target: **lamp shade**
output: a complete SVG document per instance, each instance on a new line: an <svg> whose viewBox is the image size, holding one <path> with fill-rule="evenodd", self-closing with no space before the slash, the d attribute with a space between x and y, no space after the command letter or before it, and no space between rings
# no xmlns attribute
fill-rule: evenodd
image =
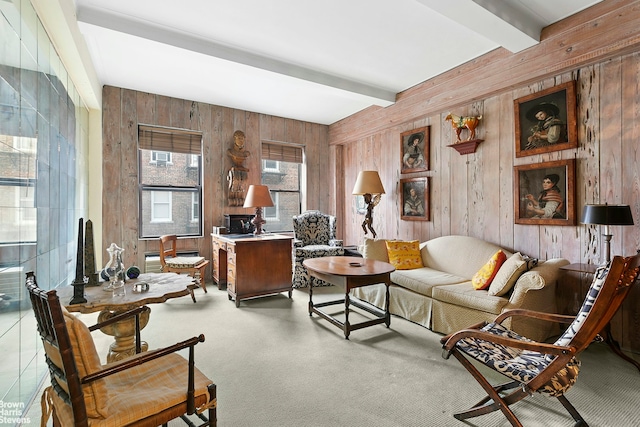
<svg viewBox="0 0 640 427"><path fill-rule="evenodd" d="M270 194L268 187L264 185L250 185L244 203L243 208L262 207L273 207L274 205L273 201Z"/></svg>
<svg viewBox="0 0 640 427"><path fill-rule="evenodd" d="M377 171L360 171L358 176L354 187L352 193L353 195L376 194L384 194L385 191Z"/></svg>
<svg viewBox="0 0 640 427"><path fill-rule="evenodd" d="M582 214L581 222L585 224L614 225L634 225L632 214L629 205L618 205L596 204L588 205L590 204L584 206Z"/></svg>

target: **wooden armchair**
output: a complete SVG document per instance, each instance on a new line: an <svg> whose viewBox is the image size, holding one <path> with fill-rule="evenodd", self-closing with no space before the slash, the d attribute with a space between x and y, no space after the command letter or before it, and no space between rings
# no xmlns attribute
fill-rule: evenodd
<svg viewBox="0 0 640 427"><path fill-rule="evenodd" d="M199 256L177 256L177 235L164 235L160 237L160 261L163 272L174 272L180 274L185 273L194 278L196 283L189 288L193 303L197 302L194 293L194 289L201 286L206 294L207 292L205 281L205 274L206 268L209 264L209 260L207 260L203 257Z"/></svg>
<svg viewBox="0 0 640 427"><path fill-rule="evenodd" d="M90 332L106 325L132 316L136 316L136 350L140 350L139 314L149 307L141 307L121 314L89 328L61 305L55 290L45 291L39 288L34 274L30 271L27 275L26 283L45 352L45 359L50 372L51 384L43 393L43 423L53 414L53 426L158 426L180 416L188 425L193 425L188 415L199 418L203 426L216 426L216 385L194 366L194 348L197 343L204 341L204 336L195 337L168 347L138 354L115 363L102 365L94 345ZM175 352L189 348L189 360L185 359Z"/></svg>
<svg viewBox="0 0 640 427"><path fill-rule="evenodd" d="M442 338L444 359L453 355L481 385L488 396L467 411L454 414L455 419L462 420L501 410L513 426L523 426L509 406L537 392L557 398L576 422L576 426L587 426L586 422L564 395L576 381L580 365L577 357L605 328L628 294L631 287L637 280L640 269L640 255L624 258L617 255L609 265L598 269L580 311L575 317L517 309L502 313L491 323L484 322ZM571 323L564 333L552 344L532 341L500 325L506 319L513 316L523 316L552 322ZM492 385L472 363L471 359L492 369L508 378L505 384Z"/></svg>

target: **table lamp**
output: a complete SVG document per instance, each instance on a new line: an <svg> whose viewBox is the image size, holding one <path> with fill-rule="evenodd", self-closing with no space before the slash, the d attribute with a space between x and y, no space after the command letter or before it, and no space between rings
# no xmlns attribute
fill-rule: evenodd
<svg viewBox="0 0 640 427"><path fill-rule="evenodd" d="M373 208L379 203L381 196L385 191L378 173L377 171L360 171L352 192L353 195L363 195L365 203L367 204L367 212L362 225L365 235L367 234L367 228L371 232L374 239L378 236L372 226L373 222Z"/></svg>
<svg viewBox="0 0 640 427"><path fill-rule="evenodd" d="M262 207L273 207L274 205L268 187L264 185L250 185L243 206L245 208L256 208L255 215L251 222L255 226L254 235L258 236L262 234L262 225L267 222L262 217Z"/></svg>
<svg viewBox="0 0 640 427"><path fill-rule="evenodd" d="M612 237L610 230L610 225L634 225L632 214L629 205L588 204L583 207L581 222L585 224L605 225L602 234L605 239L605 252L606 258L605 262L608 264L611 259L610 248L610 244Z"/></svg>

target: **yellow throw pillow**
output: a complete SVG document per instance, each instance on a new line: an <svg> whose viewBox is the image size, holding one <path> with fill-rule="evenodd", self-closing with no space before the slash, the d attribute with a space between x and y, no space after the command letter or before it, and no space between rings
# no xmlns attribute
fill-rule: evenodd
<svg viewBox="0 0 640 427"><path fill-rule="evenodd" d="M498 250L490 259L472 278L472 286L477 290L487 289L503 263L505 262L506 256L502 250Z"/></svg>
<svg viewBox="0 0 640 427"><path fill-rule="evenodd" d="M418 240L412 241L386 241L386 244L389 261L397 270L406 270L424 267L423 266Z"/></svg>

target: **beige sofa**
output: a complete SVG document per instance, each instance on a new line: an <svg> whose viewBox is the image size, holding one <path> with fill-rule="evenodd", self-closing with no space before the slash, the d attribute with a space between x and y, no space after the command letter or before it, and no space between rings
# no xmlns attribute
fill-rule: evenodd
<svg viewBox="0 0 640 427"><path fill-rule="evenodd" d="M512 289L504 296L490 295L488 290L475 290L471 283L472 278L500 248L508 258L513 253L493 244L470 236L442 236L420 244L420 253L424 267L408 270L396 270L390 275L393 284L390 288L390 312L440 333L451 333L482 321L490 321L503 311L518 308L550 312L557 312L555 295L556 283L560 267L569 264L569 260L558 258L523 266L530 269L520 274ZM517 332L534 340L545 340L557 332L555 327L547 322L543 322L511 318L505 325ZM379 307L384 304L384 284L354 289L354 296ZM365 239L364 244L359 248L364 257L388 261L385 240Z"/></svg>

